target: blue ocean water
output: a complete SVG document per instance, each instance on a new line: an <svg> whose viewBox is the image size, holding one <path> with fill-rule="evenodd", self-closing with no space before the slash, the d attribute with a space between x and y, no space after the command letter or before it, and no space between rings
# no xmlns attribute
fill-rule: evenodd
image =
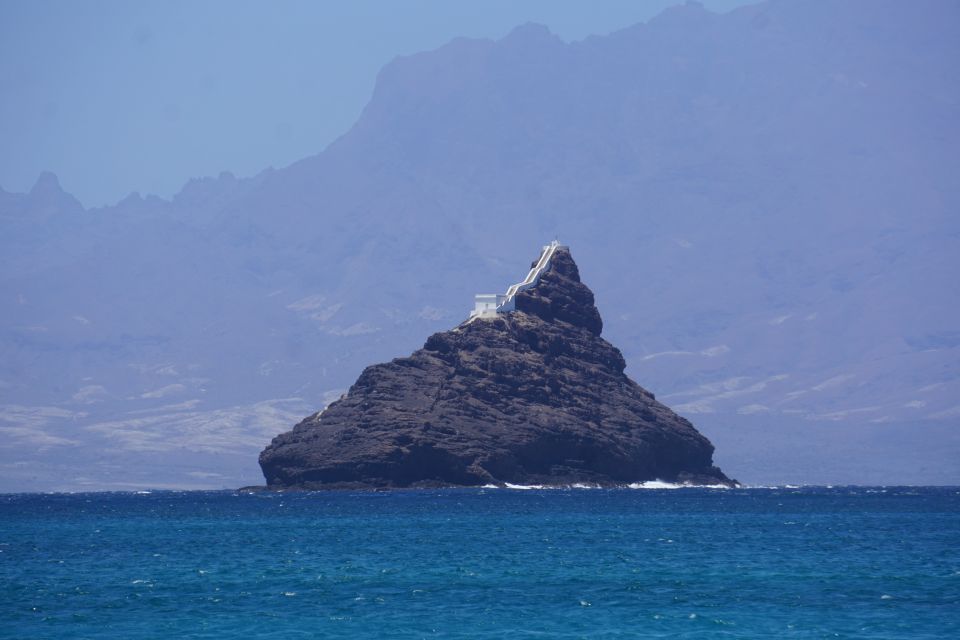
<svg viewBox="0 0 960 640"><path fill-rule="evenodd" d="M960 638L960 488L787 488L731 490L509 490L505 489L275 494L219 492L116 493L0 496L0 637L7 638L850 638Z"/></svg>

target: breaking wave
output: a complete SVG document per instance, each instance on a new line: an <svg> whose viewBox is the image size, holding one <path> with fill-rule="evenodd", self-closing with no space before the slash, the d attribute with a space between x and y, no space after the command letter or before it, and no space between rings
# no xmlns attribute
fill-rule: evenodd
<svg viewBox="0 0 960 640"><path fill-rule="evenodd" d="M666 482L659 480L652 480L639 483L632 483L627 485L627 488L634 489L687 489L691 488L722 489L727 489L732 488L727 485L722 484L706 485L702 485L682 484Z"/></svg>
<svg viewBox="0 0 960 640"><path fill-rule="evenodd" d="M584 483L577 483L561 485L523 484L518 484L506 482L501 485L491 483L482 486L483 489L505 489L525 491L530 490L560 490L583 489L655 489L659 490L666 489L728 489L732 487L723 484L705 485L699 485L672 483L659 480L652 480L648 481L614 486Z"/></svg>

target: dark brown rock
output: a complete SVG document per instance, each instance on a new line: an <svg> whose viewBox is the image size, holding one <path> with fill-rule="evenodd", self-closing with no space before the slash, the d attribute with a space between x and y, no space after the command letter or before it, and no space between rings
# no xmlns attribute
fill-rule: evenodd
<svg viewBox="0 0 960 640"><path fill-rule="evenodd" d="M625 362L619 350L601 338L602 322L591 291L580 281L578 269L568 250L560 247L537 286L517 296L515 312L479 320L430 336L424 347L408 357L368 367L344 397L275 438L259 457L269 488L327 488L474 485L511 483L556 485L578 483L617 485L656 479L697 484L733 484L712 462L713 446L701 433L624 374Z"/></svg>

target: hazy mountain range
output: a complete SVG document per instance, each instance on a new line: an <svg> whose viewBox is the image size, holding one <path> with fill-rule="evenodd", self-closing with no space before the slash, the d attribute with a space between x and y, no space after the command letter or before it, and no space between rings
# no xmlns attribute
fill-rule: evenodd
<svg viewBox="0 0 960 640"><path fill-rule="evenodd" d="M45 173L28 194L0 193L0 490L234 486L261 481L255 455L273 436L344 391L366 365L410 353L431 334L465 319L475 292L497 292L522 277L541 245L556 237L569 246L605 320L604 337L623 350L630 376L693 422L717 445L717 462L734 478L753 483L960 483L960 183L958 179L960 10L955 2L830 2L768 2L717 15L691 3L610 35L566 44L541 25L522 25L499 41L458 39L434 51L396 59L380 72L373 97L350 131L317 156L243 180L228 174L191 181L170 201L134 194L111 207L86 210Z"/></svg>

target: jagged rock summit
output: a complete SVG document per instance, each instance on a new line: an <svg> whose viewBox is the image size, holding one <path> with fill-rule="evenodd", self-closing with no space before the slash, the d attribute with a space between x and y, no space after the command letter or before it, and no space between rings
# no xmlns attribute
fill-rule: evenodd
<svg viewBox="0 0 960 640"><path fill-rule="evenodd" d="M366 368L345 396L275 438L258 458L270 489L418 487L520 484L565 485L580 483L622 485L656 479L691 484L735 484L712 464L713 445L687 421L625 375L625 362L619 350L600 337L603 324L591 291L580 281L578 268L567 247L548 246L506 307L511 311L480 314L452 330L431 335L423 348L406 357Z"/></svg>

